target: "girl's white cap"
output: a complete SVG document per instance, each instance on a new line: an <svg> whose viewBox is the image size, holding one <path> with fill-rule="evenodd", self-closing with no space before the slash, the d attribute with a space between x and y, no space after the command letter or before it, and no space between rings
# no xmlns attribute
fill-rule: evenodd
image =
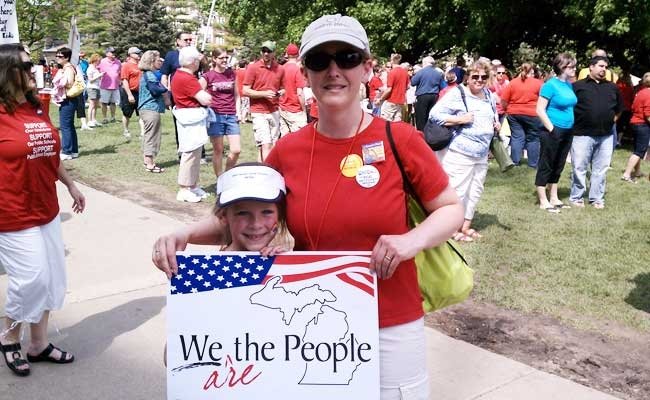
<svg viewBox="0 0 650 400"><path fill-rule="evenodd" d="M218 198L218 206L223 207L228 205L233 202L241 200L255 200L269 202L275 202L279 200L283 194L286 194L286 188L284 179L281 174L274 169L268 166L258 165L242 165L233 168L220 175L217 181L217 187L216 191Z"/></svg>

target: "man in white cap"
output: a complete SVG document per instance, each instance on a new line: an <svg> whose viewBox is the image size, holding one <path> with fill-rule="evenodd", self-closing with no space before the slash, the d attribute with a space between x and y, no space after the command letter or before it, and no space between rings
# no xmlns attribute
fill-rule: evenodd
<svg viewBox="0 0 650 400"><path fill-rule="evenodd" d="M98 67L98 70L103 73L100 83L100 99L103 119L102 123L105 124L109 122L107 118L107 107L110 106L111 119L110 122L116 122L115 115L116 105L119 101L120 73L121 69L121 62L115 55L115 49L109 46L106 50L106 56L101 61Z"/></svg>
<svg viewBox="0 0 650 400"><path fill-rule="evenodd" d="M123 134L126 138L130 138L129 125L129 121L134 112L139 116L138 109L137 111L139 97L138 99L140 77L142 73L138 66L142 51L136 47L130 47L127 52L127 61L123 64L120 75L121 82L120 95L121 100L120 105L123 114L122 121L124 131ZM141 133L145 130L141 128Z"/></svg>
<svg viewBox="0 0 650 400"><path fill-rule="evenodd" d="M250 97L250 106L253 123L253 128L256 145L260 150L259 161L264 161L274 145L280 136L279 126L280 122L278 103L279 98L284 92L284 70L275 59L275 53L276 43L272 41L264 41L260 50L261 56L259 60L249 65L244 76L242 95Z"/></svg>

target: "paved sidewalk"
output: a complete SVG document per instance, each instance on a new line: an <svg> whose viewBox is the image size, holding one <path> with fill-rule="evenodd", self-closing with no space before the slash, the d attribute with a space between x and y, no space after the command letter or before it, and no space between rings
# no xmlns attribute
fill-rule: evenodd
<svg viewBox="0 0 650 400"><path fill-rule="evenodd" d="M0 398L35 400L63 399L84 400L141 399L165 399L165 372L162 362L162 344L165 340L165 277L152 266L150 259L151 246L155 238L182 225L179 221L132 203L80 185L88 200L85 214L75 215L70 211L71 200L62 185L59 189L68 272L68 291L65 307L52 315L50 326L52 342L75 353L77 360L71 365L32 365L32 374L27 378L16 377L0 361ZM427 350L433 400L606 400L614 397L527 366L469 344L448 337L432 329L427 329ZM7 278L0 266L0 315L3 315Z"/></svg>

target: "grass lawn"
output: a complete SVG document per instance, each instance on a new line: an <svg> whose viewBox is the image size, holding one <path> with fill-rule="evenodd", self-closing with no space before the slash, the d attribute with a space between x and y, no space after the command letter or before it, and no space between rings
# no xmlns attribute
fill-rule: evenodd
<svg viewBox="0 0 650 400"><path fill-rule="evenodd" d="M476 275L477 282L473 297L478 300L517 310L554 316L582 328L597 330L608 320L643 331L650 331L650 220L650 182L645 178L634 186L619 179L630 150L616 150L612 169L609 173L605 210L596 210L591 208L563 210L560 215L551 215L537 208L534 187L534 171L522 166L503 174L492 163L475 221L475 227L483 232L483 239L463 246ZM155 161L167 170L160 175L144 172L137 121L131 120L132 139L128 141L122 135L121 123L114 123L90 132L78 130L80 158L65 164L82 180L110 180L132 184L143 183L156 186L173 200L176 192L177 164L171 113L163 114L163 130L162 151ZM242 161L255 161L258 155L252 141L251 124L242 124ZM213 193L215 179L211 165L203 165L201 171L201 186ZM561 198L566 201L568 194L570 168L568 164L559 186ZM58 126L58 111L52 105L51 118ZM647 162L641 169L645 172L650 171L650 166ZM211 158L211 147L207 144L206 151Z"/></svg>

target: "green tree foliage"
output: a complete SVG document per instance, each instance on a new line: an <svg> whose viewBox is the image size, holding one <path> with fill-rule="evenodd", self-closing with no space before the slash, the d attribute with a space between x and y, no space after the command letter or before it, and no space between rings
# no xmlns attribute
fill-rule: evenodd
<svg viewBox="0 0 650 400"><path fill-rule="evenodd" d="M374 54L385 56L394 51L401 52L408 61L416 61L428 53L438 57L466 52L496 58L511 64L515 55L521 54L520 45L524 43L539 54L540 59L549 60L557 51L572 51L583 61L595 47L602 47L612 54L614 62L624 67L628 64L637 64L644 69L650 66L650 2L642 0L548 0L535 2L520 0L493 0L488 2L475 0L318 0L304 2L290 2L282 0L226 0L219 3L219 12L229 17L229 25L236 35L273 38L283 45L291 41L298 41L302 32L309 22L321 15L329 13L339 13L356 17L366 27Z"/></svg>
<svg viewBox="0 0 650 400"><path fill-rule="evenodd" d="M52 37L62 37L67 39L70 27L69 23L72 13L72 9L69 5L70 2L66 0L23 0L21 1L16 1L16 9L20 39L25 44L32 50L39 50L44 47L46 39Z"/></svg>
<svg viewBox="0 0 650 400"><path fill-rule="evenodd" d="M112 36L110 30L112 13L117 8L118 0L96 0L92 1L80 0L76 0L77 4L75 10L77 18L77 26L82 38L82 49L89 54L96 52L103 55L104 48L111 44Z"/></svg>
<svg viewBox="0 0 650 400"><path fill-rule="evenodd" d="M132 46L136 46L144 51L149 50L157 50L164 54L171 49L174 35L168 16L159 0L119 0L117 6L112 15L110 28L111 38L110 45L114 47L119 55L125 55L128 48Z"/></svg>

